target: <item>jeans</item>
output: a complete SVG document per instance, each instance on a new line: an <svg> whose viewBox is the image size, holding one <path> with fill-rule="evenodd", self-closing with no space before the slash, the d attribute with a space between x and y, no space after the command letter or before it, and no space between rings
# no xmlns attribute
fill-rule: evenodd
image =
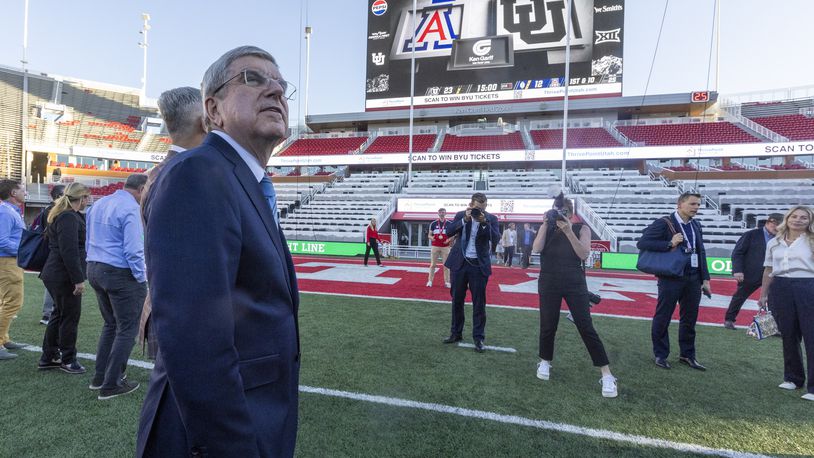
<svg viewBox="0 0 814 458"><path fill-rule="evenodd" d="M50 319L51 314L54 309L54 301L47 289L44 290L43 301L42 315L45 319L46 317Z"/></svg>
<svg viewBox="0 0 814 458"><path fill-rule="evenodd" d="M146 282L140 283L134 278L129 268L119 268L99 262L88 262L88 279L96 294L100 310L104 323L98 343L95 380L103 380L102 389L112 389L117 386L134 345L142 309L147 292Z"/></svg>

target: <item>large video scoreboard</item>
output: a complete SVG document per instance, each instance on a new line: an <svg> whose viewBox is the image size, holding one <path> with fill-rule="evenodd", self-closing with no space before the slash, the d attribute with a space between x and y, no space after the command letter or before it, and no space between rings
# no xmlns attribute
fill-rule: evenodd
<svg viewBox="0 0 814 458"><path fill-rule="evenodd" d="M566 0L417 0L415 35L412 31L413 17L412 0L369 0L366 87L366 111L409 107L411 54L415 48L416 68L414 106L449 106L563 98L565 85ZM622 59L624 28L624 0L573 0L569 97L588 97L622 95Z"/></svg>

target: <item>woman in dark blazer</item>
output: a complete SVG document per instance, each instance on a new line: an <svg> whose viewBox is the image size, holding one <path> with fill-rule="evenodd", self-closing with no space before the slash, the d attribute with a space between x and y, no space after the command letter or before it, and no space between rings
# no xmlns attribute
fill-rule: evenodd
<svg viewBox="0 0 814 458"><path fill-rule="evenodd" d="M46 234L49 244L50 252L42 271L40 277L54 300L55 306L45 332L42 348L43 352L38 365L41 370L54 369L58 368L70 374L80 374L85 372L85 368L76 361L76 345L78 326L81 310L81 298L86 278L86 249L85 245L86 233L84 216L81 212L89 202L90 192L82 183L71 183L65 190L64 195L55 201L54 207L47 217L48 226Z"/></svg>

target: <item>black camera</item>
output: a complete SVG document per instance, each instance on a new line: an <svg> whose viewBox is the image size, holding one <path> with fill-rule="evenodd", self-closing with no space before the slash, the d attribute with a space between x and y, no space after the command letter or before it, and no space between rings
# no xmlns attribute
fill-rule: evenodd
<svg viewBox="0 0 814 458"><path fill-rule="evenodd" d="M602 299L600 296L594 293L589 291L588 293L589 301L589 306L592 306L591 307L600 303Z"/></svg>
<svg viewBox="0 0 814 458"><path fill-rule="evenodd" d="M484 212L477 208L472 208L470 212L471 217L476 219L480 217Z"/></svg>

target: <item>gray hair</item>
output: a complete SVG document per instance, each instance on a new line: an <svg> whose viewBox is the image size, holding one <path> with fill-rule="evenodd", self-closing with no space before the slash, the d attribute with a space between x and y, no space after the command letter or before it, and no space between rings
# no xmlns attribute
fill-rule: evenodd
<svg viewBox="0 0 814 458"><path fill-rule="evenodd" d="M163 120L171 137L176 134L188 132L193 129L200 128L203 115L201 91L198 89L190 87L180 87L165 91L160 96L158 100L158 106Z"/></svg>
<svg viewBox="0 0 814 458"><path fill-rule="evenodd" d="M125 182L124 187L128 189L132 189L136 190L140 187L145 185L149 177L145 174L132 174L127 177Z"/></svg>
<svg viewBox="0 0 814 458"><path fill-rule="evenodd" d="M214 90L217 88L232 76L227 73L230 65L236 60L242 57L248 56L252 56L267 60L277 65L275 58L268 52L258 47L252 46L240 46L229 51L224 54L213 63L205 72L201 86L204 99L214 96Z"/></svg>

